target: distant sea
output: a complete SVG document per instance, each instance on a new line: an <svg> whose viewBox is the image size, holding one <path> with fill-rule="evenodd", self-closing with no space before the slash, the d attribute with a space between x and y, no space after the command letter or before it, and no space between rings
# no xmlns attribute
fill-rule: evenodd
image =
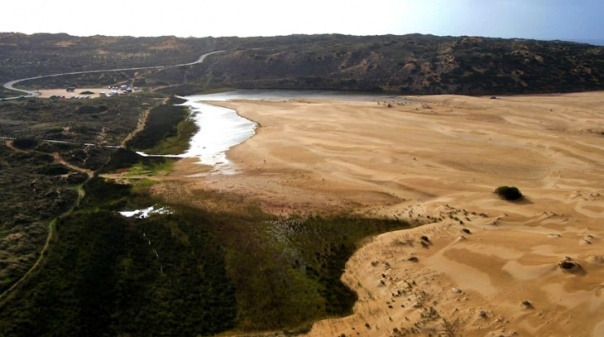
<svg viewBox="0 0 604 337"><path fill-rule="evenodd" d="M564 39L564 40L574 42L582 43L586 43L598 46L604 46L604 39L567 39L569 40Z"/></svg>

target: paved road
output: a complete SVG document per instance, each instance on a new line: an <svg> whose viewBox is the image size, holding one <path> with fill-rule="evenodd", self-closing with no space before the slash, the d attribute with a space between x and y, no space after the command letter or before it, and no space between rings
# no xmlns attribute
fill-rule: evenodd
<svg viewBox="0 0 604 337"><path fill-rule="evenodd" d="M121 68L117 69L94 70L63 73L39 76L21 79L10 81L4 84L3 87L9 90L17 91L26 94L20 96L5 98L3 99L17 99L23 96L27 96L31 97L36 96L36 92L22 89L15 88L14 85L21 82L43 78L56 77L68 75L72 75L94 73L112 72L127 71L139 70L152 69L164 69L177 67L182 66L186 66L198 64L203 62L206 57L210 55L224 52L224 50L220 51L216 51L208 53L201 55L199 59L193 62L173 65L150 66L144 67Z"/></svg>

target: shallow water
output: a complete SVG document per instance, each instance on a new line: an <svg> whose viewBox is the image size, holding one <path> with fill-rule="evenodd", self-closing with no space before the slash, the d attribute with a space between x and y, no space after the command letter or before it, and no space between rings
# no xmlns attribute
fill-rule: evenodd
<svg viewBox="0 0 604 337"><path fill-rule="evenodd" d="M127 217L133 217L141 219L147 218L152 214L170 214L173 212L172 211L164 207L156 208L155 206L151 206L147 208L131 211L121 211L119 212L122 216Z"/></svg>
<svg viewBox="0 0 604 337"><path fill-rule="evenodd" d="M254 135L257 124L238 115L235 110L212 105L202 102L219 101L226 101L238 99L257 100L284 100L308 98L313 99L360 101L374 101L395 100L396 96L388 95L331 91L274 90L237 90L227 92L199 95L194 95L182 97L188 101L182 105L191 107L191 116L200 130L192 137L189 148L185 153L176 155L169 155L165 157L198 158L200 164L213 166L215 171L225 174L231 174L236 173L226 155L228 149L245 141ZM146 154L138 153L145 156Z"/></svg>
<svg viewBox="0 0 604 337"><path fill-rule="evenodd" d="M241 89L239 90L210 94L188 96L183 98L188 99L208 101L225 101L238 99L257 100L301 99L302 98L334 100L357 101L373 101L394 100L399 97L393 95L366 93L347 92L343 91L317 90L261 90Z"/></svg>
<svg viewBox="0 0 604 337"><path fill-rule="evenodd" d="M255 133L256 123L253 122L240 116L234 110L198 102L196 96L187 97L188 103L184 103L192 109L192 117L200 130L191 138L189 149L183 155L183 157L198 157L201 164L226 167L230 163L226 157L226 151L230 148L241 143L251 137Z"/></svg>

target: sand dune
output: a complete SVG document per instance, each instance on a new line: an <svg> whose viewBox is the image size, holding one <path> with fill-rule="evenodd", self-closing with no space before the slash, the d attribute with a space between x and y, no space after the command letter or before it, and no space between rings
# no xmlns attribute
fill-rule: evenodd
<svg viewBox="0 0 604 337"><path fill-rule="evenodd" d="M227 153L239 175L206 175L203 179L192 178L188 188L227 191L257 199L267 211L282 213L350 210L365 215L404 218L414 221L434 223L373 238L351 258L342 279L360 295L353 316L317 322L308 336L559 336L604 336L604 178L604 93L583 93L579 94L502 97L495 99L455 96L410 97L401 103L302 101L270 102L248 101L224 103L260 125L256 136ZM517 185L526 196L526 200L515 204L498 199L492 192L499 185ZM173 175L191 174L197 169L193 161L180 161ZM558 264L568 257L577 264L572 270L562 270Z"/></svg>

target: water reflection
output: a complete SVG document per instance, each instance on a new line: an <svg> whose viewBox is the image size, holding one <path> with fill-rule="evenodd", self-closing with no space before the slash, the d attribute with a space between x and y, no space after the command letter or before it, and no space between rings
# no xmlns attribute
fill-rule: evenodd
<svg viewBox="0 0 604 337"><path fill-rule="evenodd" d="M183 97L186 99L193 99L207 101L225 101L238 99L257 100L284 100L305 98L312 99L341 100L350 101L373 101L396 100L400 97L396 96L376 93L367 93L340 91L320 90L276 90L254 89L241 89L231 91L211 94L197 95Z"/></svg>
<svg viewBox="0 0 604 337"><path fill-rule="evenodd" d="M183 155L183 157L198 157L201 164L214 166L218 169L225 169L231 166L226 156L226 151L230 148L241 143L255 134L256 123L253 122L240 116L234 110L198 102L198 96L185 97L189 101L184 104L190 106L193 114L192 117L200 130L192 137L189 149Z"/></svg>
<svg viewBox="0 0 604 337"><path fill-rule="evenodd" d="M253 122L240 116L234 110L208 104L202 102L225 101L238 99L255 100L286 100L306 98L311 99L319 99L357 101L387 101L397 100L397 96L378 94L342 92L337 91L267 90L236 90L227 92L181 97L188 101L182 105L189 106L192 112L192 117L200 131L192 137L189 148L184 154L176 155L169 155L165 157L199 158L200 164L213 166L215 171L225 174L231 174L235 172L226 155L227 150L234 146L239 144L253 136L257 125Z"/></svg>

